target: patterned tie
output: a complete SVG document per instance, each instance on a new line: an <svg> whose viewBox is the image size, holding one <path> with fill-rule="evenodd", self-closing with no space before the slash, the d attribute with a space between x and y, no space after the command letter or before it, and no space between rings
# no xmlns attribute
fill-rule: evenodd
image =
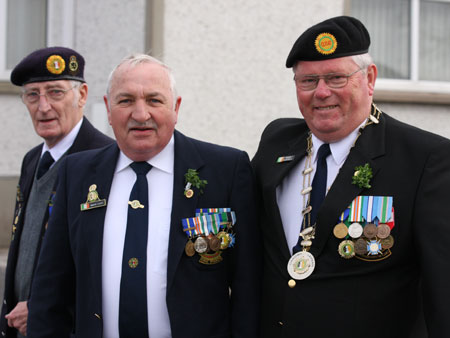
<svg viewBox="0 0 450 338"><path fill-rule="evenodd" d="M54 160L51 155L49 151L46 151L42 157L39 162L37 173L37 179L39 179L47 172L50 167L54 162Z"/></svg>
<svg viewBox="0 0 450 338"><path fill-rule="evenodd" d="M152 167L148 162L134 162L129 166L136 172L137 178L130 195L128 210L127 228L124 245L120 291L119 320L119 332L121 338L143 338L148 337L147 310L146 273L147 244L148 230L148 185L146 175Z"/></svg>
<svg viewBox="0 0 450 338"><path fill-rule="evenodd" d="M318 211L325 198L326 193L327 175L327 164L326 159L331 153L330 149L329 144L322 144L318 151L316 170L313 180L312 185L312 190L310 196L310 205L312 208L310 216L310 226L314 225L316 221ZM293 249L293 253L299 252L302 246L301 245L302 238L300 235L298 242ZM305 227L309 225L307 224L306 223Z"/></svg>

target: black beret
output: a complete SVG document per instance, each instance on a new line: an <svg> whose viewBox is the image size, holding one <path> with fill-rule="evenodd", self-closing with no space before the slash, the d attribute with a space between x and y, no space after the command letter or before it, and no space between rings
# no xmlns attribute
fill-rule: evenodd
<svg viewBox="0 0 450 338"><path fill-rule="evenodd" d="M17 86L21 86L27 83L60 80L76 80L81 82L85 82L83 75L85 62L83 57L78 53L70 48L62 47L50 47L37 50L27 56L12 70L11 77L11 82Z"/></svg>
<svg viewBox="0 0 450 338"><path fill-rule="evenodd" d="M367 53L370 45L370 37L368 32L364 25L357 19L349 16L339 16L324 21L313 26L308 29L297 39L292 48L286 61L286 67L291 68L298 61L319 61L354 55Z"/></svg>

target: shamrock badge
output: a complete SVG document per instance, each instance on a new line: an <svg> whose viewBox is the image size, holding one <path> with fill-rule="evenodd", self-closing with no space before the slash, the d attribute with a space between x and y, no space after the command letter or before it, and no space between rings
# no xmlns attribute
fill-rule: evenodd
<svg viewBox="0 0 450 338"><path fill-rule="evenodd" d="M355 168L355 172L353 177L352 178L352 184L356 185L360 188L367 188L367 189L371 188L370 181L373 176L371 167L370 167L368 163L367 163L363 166L358 166Z"/></svg>
<svg viewBox="0 0 450 338"><path fill-rule="evenodd" d="M203 189L206 185L208 182L205 180L200 179L196 170L194 169L188 169L187 173L184 174L186 185L184 190L184 194L187 198L191 198L194 194L192 187L197 187L195 188L199 189L201 194L203 193Z"/></svg>

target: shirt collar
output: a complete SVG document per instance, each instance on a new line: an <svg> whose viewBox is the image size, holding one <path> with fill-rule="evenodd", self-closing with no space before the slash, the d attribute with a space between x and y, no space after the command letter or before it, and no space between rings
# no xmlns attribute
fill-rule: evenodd
<svg viewBox="0 0 450 338"><path fill-rule="evenodd" d="M342 139L336 142L330 144L330 148L332 157L335 163L339 166L341 166L347 157L357 137L359 130L366 122L365 120L348 135ZM315 163L317 159L317 153L320 146L325 143L319 139L313 134L312 135L313 150L312 159L313 163Z"/></svg>
<svg viewBox="0 0 450 338"><path fill-rule="evenodd" d="M67 151L71 147L77 136L82 124L83 117L72 129L69 133L54 146L50 149L44 141L41 156L46 152L44 151L49 151L51 155L56 163Z"/></svg>
<svg viewBox="0 0 450 338"><path fill-rule="evenodd" d="M163 149L163 150L147 161L154 168L156 168L166 173L173 174L174 168L174 137L173 135L168 143ZM127 168L133 161L128 157L120 150L119 158L117 163L115 172L117 173Z"/></svg>

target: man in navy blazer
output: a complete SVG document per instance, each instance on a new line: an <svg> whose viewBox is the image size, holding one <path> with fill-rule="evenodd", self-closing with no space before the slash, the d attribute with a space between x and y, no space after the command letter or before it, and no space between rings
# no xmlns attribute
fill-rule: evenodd
<svg viewBox="0 0 450 338"><path fill-rule="evenodd" d="M111 73L105 98L110 123L113 128L118 143L102 149L68 157L60 169L60 184L32 289L28 337L68 337L71 333L78 337L156 337L193 338L258 337L261 258L251 165L245 152L192 139L174 130L181 101L176 92L173 74L164 64L146 55L133 55L124 59ZM146 256L145 287L124 288L126 275L142 268L140 255L129 259L123 251L128 248L129 230L139 226L141 221L130 224L131 215L137 210L144 210L143 217L148 217ZM138 185L149 190L137 199L133 199L134 185L143 175L147 182ZM124 309L128 300L120 296L126 293L139 295L131 304L144 311ZM152 167L147 174L135 174L131 168L137 164ZM123 320L126 310L133 320Z"/></svg>

